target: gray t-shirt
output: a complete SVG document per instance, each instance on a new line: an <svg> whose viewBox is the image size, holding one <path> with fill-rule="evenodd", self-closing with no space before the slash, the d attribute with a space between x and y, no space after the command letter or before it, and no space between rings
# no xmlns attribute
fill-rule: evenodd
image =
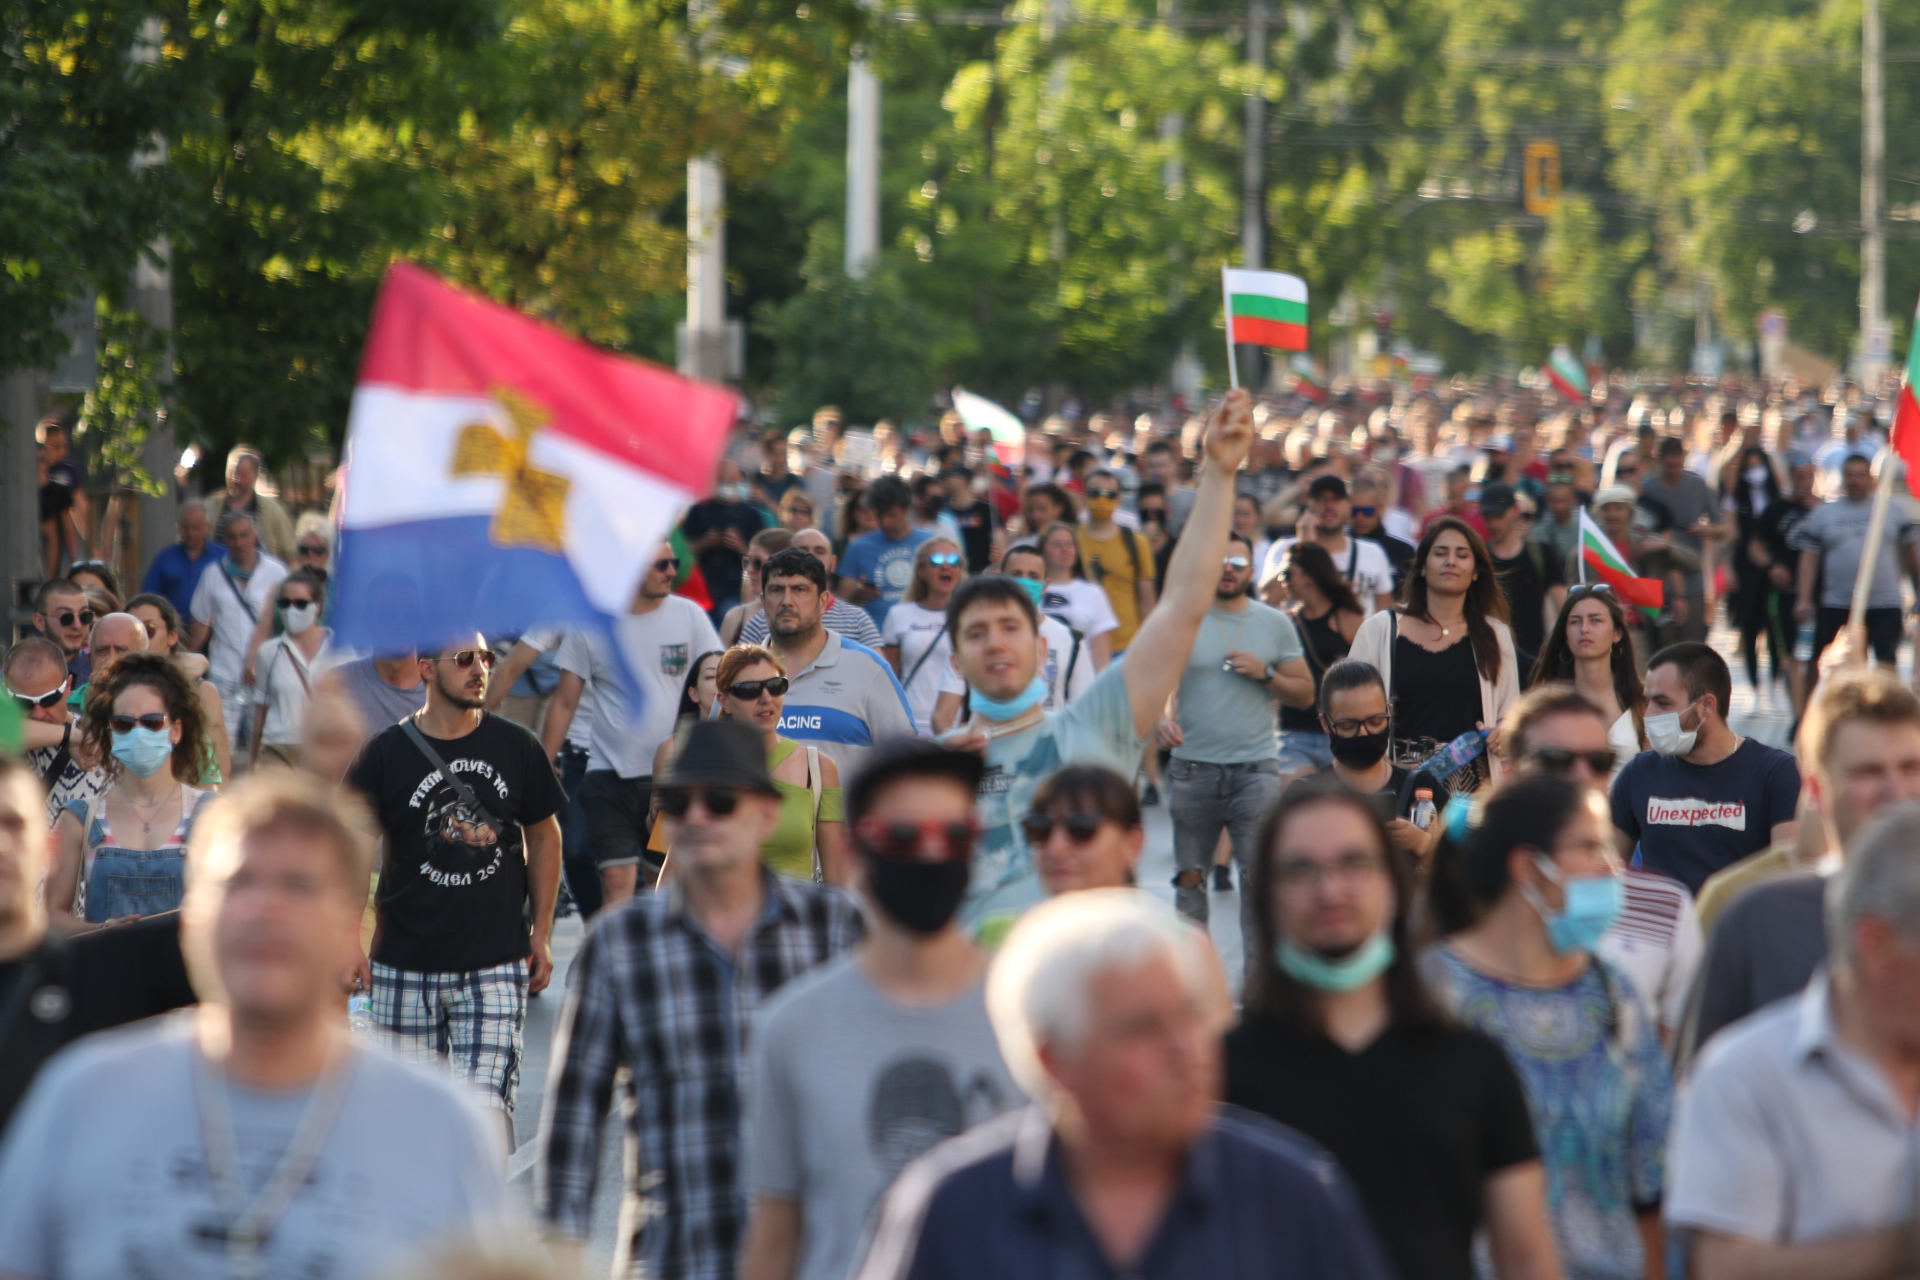
<svg viewBox="0 0 1920 1280"><path fill-rule="evenodd" d="M193 1081L192 1012L81 1040L49 1063L16 1113L0 1151L0 1273L65 1280L118 1280L130 1276L163 1276L171 1280L223 1280L230 1274L219 1234L227 1218L214 1199ZM363 1045L354 1053L345 1101L307 1180L274 1226L261 1252L264 1274L316 1280L353 1280L385 1269L414 1248L476 1239L509 1216L496 1123L454 1083ZM271 1093L228 1086L227 1093L238 1162L249 1197L265 1183L303 1117L311 1090Z"/></svg>
<svg viewBox="0 0 1920 1280"><path fill-rule="evenodd" d="M1816 551L1822 553L1823 579L1819 604L1824 608L1849 608L1871 514L1872 498L1855 501L1843 497L1818 506L1796 525L1789 537L1789 545L1796 551ZM1899 543L1920 541L1920 527L1910 522L1903 503L1896 501L1889 504L1883 532L1883 548L1874 565L1868 602L1870 608L1901 608Z"/></svg>
<svg viewBox="0 0 1920 1280"><path fill-rule="evenodd" d="M1025 1102L1005 1067L984 1005L984 982L944 1005L921 1008L898 1004L875 987L860 967L857 953L837 960L780 991L760 1009L751 1043L751 1098L744 1126L746 1181L752 1195L797 1200L802 1208L802 1236L796 1280L841 1280L849 1273L872 1206L904 1166L938 1143Z"/></svg>
<svg viewBox="0 0 1920 1280"><path fill-rule="evenodd" d="M1827 877L1810 870L1776 878L1752 886L1737 894L1715 922L1693 987L1679 1054L1683 1067L1717 1032L1771 1003L1800 992L1829 954L1824 914Z"/></svg>
<svg viewBox="0 0 1920 1280"><path fill-rule="evenodd" d="M640 703L637 711L616 659L600 634L571 630L560 646L557 661L562 670L578 676L595 691L594 718L590 733L589 771L611 770L624 779L650 776L658 746L673 732L688 668L703 654L722 649L716 630L704 610L684 597L668 595L645 615L626 614L614 620L612 633L625 654L628 672L639 683Z"/></svg>
<svg viewBox="0 0 1920 1280"><path fill-rule="evenodd" d="M1202 622L1178 689L1177 718L1185 741L1171 752L1176 759L1213 764L1231 764L1273 759L1278 751L1273 694L1251 678L1224 669L1224 659L1229 652L1245 651L1276 667L1303 655L1297 630L1288 616L1260 602L1249 600L1243 610L1228 613L1216 605Z"/></svg>
<svg viewBox="0 0 1920 1280"><path fill-rule="evenodd" d="M1660 503L1669 513L1673 522L1672 534L1675 542L1699 554L1702 548L1699 538L1690 531L1701 516L1717 518L1718 505L1706 482L1690 471L1683 473L1675 484L1669 487L1657 473L1649 476L1642 481L1642 494ZM1683 571L1686 595L1699 595L1704 591L1701 569Z"/></svg>
<svg viewBox="0 0 1920 1280"><path fill-rule="evenodd" d="M422 709L426 701L426 687L424 681L408 689L397 688L380 677L371 658L364 658L339 665L330 673L338 678L348 697L356 704L364 723L362 746L375 735Z"/></svg>

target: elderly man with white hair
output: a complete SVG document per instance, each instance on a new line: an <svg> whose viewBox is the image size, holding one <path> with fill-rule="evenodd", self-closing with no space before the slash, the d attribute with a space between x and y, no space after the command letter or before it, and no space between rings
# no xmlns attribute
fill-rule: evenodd
<svg viewBox="0 0 1920 1280"><path fill-rule="evenodd" d="M937 1148L902 1172L885 1203L857 1280L1127 1276L1147 1280L1253 1276L1281 1280L1386 1276L1387 1266L1333 1160L1292 1131L1219 1104L1221 1036L1231 1011L1208 941L1162 906L1130 890L1095 890L1058 897L1028 912L1010 932L990 971L986 1001L1008 1067L1037 1105L981 1126Z"/></svg>
<svg viewBox="0 0 1920 1280"><path fill-rule="evenodd" d="M1666 1217L1692 1236L1692 1274L1700 1280L1758 1280L1816 1275L1827 1280L1887 1280L1920 1272L1913 1175L1916 1114L1920 1114L1920 802L1887 809L1848 846L1845 866L1826 888L1828 963L1798 997L1773 1003L1710 1040L1675 1113Z"/></svg>
<svg viewBox="0 0 1920 1280"><path fill-rule="evenodd" d="M242 687L247 650L261 612L266 611L289 570L284 562L262 549L258 526L253 518L235 510L222 519L219 532L229 555L202 573L191 602L189 646L208 655L210 662L208 677L220 692L226 723L234 729L234 747L241 746L248 720Z"/></svg>

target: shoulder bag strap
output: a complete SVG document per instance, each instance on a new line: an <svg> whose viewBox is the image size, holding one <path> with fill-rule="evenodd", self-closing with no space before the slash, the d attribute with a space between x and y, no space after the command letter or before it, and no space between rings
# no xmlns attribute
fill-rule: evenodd
<svg viewBox="0 0 1920 1280"><path fill-rule="evenodd" d="M228 582L230 589L251 621L258 621L257 611L235 579L227 570L223 559L217 567L222 578Z"/></svg>
<svg viewBox="0 0 1920 1280"><path fill-rule="evenodd" d="M73 722L69 721L66 725L61 744L56 754L49 764L46 772L41 775L42 783L50 790L57 785L72 758L71 743L73 732Z"/></svg>
<svg viewBox="0 0 1920 1280"><path fill-rule="evenodd" d="M808 743L805 747L807 766L808 785L813 800L814 838L812 856L813 879L816 884L824 882L824 871L820 854L817 829L824 788L818 747Z"/></svg>
<svg viewBox="0 0 1920 1280"><path fill-rule="evenodd" d="M903 690L911 687L918 674L939 644L941 637L945 634L944 625L942 631L936 635L927 648L916 662L902 684ZM809 748L810 752L814 752L815 748Z"/></svg>
<svg viewBox="0 0 1920 1280"><path fill-rule="evenodd" d="M432 765L436 767L453 788L461 801L484 815L490 820L503 826L508 825L488 806L454 773L419 730L413 716L399 722L403 732Z"/></svg>

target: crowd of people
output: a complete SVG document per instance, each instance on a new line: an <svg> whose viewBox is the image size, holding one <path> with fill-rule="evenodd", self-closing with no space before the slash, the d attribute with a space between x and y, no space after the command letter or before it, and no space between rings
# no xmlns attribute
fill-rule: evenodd
<svg viewBox="0 0 1920 1280"><path fill-rule="evenodd" d="M1348 390L1328 403L1234 392L1188 421L1057 414L1012 448L948 413L927 436L849 429L831 408L793 432L740 432L715 482L636 571L631 607L604 629L534 623L516 636L432 635L411 652L351 653L328 629L333 539L324 515L287 511L246 449L123 599L113 565L79 558L84 494L61 507L32 622L3 658L19 750L0 759L0 1270L24 1277L451 1275L450 1246L474 1275L578 1275L611 1134L625 1146L615 1274L697 1280L1011 1276L1896 1278L1920 1272L1912 1135L1920 1099L1920 700L1894 672L1920 533L1903 496L1865 547L1887 405L1858 387L1600 383L1588 404L1499 383ZM532 1000L560 1003L523 1200L506 1183ZM1737 729L1736 663L1749 701L1795 723L1792 753ZM1166 807L1173 884L1140 885L1151 807ZM1844 627L1862 560L1872 587L1862 636ZM578 951L555 962L556 920L580 918ZM1215 895L1237 889L1237 924L1214 920ZM1724 617L1734 661L1706 641ZM1231 972L1213 936L1238 935Z"/></svg>

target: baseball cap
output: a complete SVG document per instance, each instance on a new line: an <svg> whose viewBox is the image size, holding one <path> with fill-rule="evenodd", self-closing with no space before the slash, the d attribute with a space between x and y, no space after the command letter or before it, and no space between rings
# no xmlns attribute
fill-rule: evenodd
<svg viewBox="0 0 1920 1280"><path fill-rule="evenodd" d="M1496 482L1482 486L1479 497L1479 509L1483 516L1501 516L1514 507L1516 496L1513 487L1504 483Z"/></svg>
<svg viewBox="0 0 1920 1280"><path fill-rule="evenodd" d="M1344 500L1348 495L1347 483L1339 476L1332 474L1324 474L1315 478L1309 485L1308 496L1315 497L1329 493Z"/></svg>

